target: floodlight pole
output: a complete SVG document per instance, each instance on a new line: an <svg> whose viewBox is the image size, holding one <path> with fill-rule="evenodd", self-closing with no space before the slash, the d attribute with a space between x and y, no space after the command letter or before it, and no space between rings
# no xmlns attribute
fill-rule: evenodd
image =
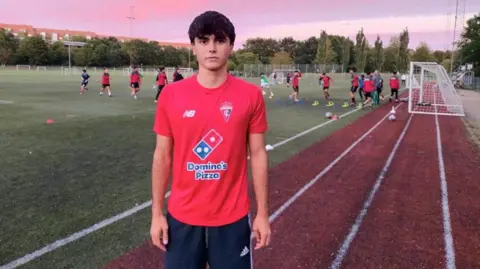
<svg viewBox="0 0 480 269"><path fill-rule="evenodd" d="M129 19L129 33L131 39L133 34L132 32L133 26L132 28L133 21L135 18L133 14L134 14L134 10L135 6L130 6L130 16L125 17L128 19ZM133 41L130 45L130 67L132 67L132 49Z"/></svg>

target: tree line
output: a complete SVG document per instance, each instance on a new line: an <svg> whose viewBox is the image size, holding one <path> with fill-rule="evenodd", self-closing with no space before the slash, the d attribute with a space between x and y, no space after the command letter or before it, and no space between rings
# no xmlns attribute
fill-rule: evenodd
<svg viewBox="0 0 480 269"><path fill-rule="evenodd" d="M241 49L235 51L227 63L230 70L243 70L244 64L273 64L277 65L304 64L334 64L342 66L344 70L354 69L360 72L366 72L375 70L407 72L410 61L435 61L450 70L452 52L439 50L432 51L425 42L420 43L415 49L409 49L410 39L408 29L404 29L401 33L391 38L387 46L379 35L372 44L366 39L363 29L360 29L353 40L348 37L329 34L322 30L319 36L313 36L305 40L296 40L290 36L281 39L265 38L252 38L247 40ZM108 67L127 66L131 63L147 66L177 66L197 68L197 63L187 49L179 49L169 46L161 46L155 41L132 40L125 42L121 42L113 37L87 40L82 37L75 37L77 41L87 42L85 46L80 48L71 48L71 61L74 66L103 66ZM0 28L0 64L24 64L41 66L46 65L68 65L68 51L60 40L52 44L39 36L25 37L20 39ZM472 63L480 71L480 22L480 14L468 21L457 50L454 54L454 66L464 63Z"/></svg>

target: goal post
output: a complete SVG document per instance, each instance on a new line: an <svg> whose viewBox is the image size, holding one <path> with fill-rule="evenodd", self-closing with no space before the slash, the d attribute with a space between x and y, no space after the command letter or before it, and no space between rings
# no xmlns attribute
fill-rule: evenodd
<svg viewBox="0 0 480 269"><path fill-rule="evenodd" d="M434 62L410 62L410 73L408 77L409 98L408 105L409 113L424 114L458 116L465 116L462 102L447 72L444 67Z"/></svg>
<svg viewBox="0 0 480 269"><path fill-rule="evenodd" d="M271 73L269 77L269 81L272 82L274 81L275 84L282 84L286 83L287 77L289 73L293 74L296 70L297 69L274 69L272 73ZM276 79L274 79L274 74L276 74Z"/></svg>

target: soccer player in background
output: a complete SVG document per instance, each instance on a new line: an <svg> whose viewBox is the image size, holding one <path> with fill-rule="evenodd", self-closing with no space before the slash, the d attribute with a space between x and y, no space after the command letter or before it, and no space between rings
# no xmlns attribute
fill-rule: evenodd
<svg viewBox="0 0 480 269"><path fill-rule="evenodd" d="M326 74L324 71L323 73L320 79L321 79L323 83L323 87L324 97L327 101L331 101L329 99L330 95L329 93L330 81L332 81L332 78L327 75Z"/></svg>
<svg viewBox="0 0 480 269"><path fill-rule="evenodd" d="M293 75L291 80L292 84L292 88L293 90L289 96L289 99L293 99L295 102L299 102L299 98L298 100L299 94L299 78L301 77L301 73L297 70Z"/></svg>
<svg viewBox="0 0 480 269"><path fill-rule="evenodd" d="M292 75L290 72L288 74L287 72L286 81L286 86L289 87L290 87L290 83Z"/></svg>
<svg viewBox="0 0 480 269"><path fill-rule="evenodd" d="M364 81L365 77L362 73L359 79L359 87L358 91L360 99L363 103L364 99Z"/></svg>
<svg viewBox="0 0 480 269"><path fill-rule="evenodd" d="M87 84L88 86L88 80L90 77L85 69L84 69L81 75L82 79L81 83L80 94L84 94L83 93L86 89L88 92Z"/></svg>
<svg viewBox="0 0 480 269"><path fill-rule="evenodd" d="M261 73L261 83L260 83L262 90L263 95L267 94L266 93L265 90L266 88L269 92L269 98L272 99L274 95L270 87L270 84L268 79L264 73Z"/></svg>
<svg viewBox="0 0 480 269"><path fill-rule="evenodd" d="M389 85L391 89L391 93L389 98L389 102L392 102L392 99L395 94L395 101L398 102L399 102L398 92L400 87L400 80L398 76L396 71L394 71L389 81Z"/></svg>
<svg viewBox="0 0 480 269"><path fill-rule="evenodd" d="M130 80L131 96L135 99L137 99L137 94L140 90L140 86L141 80L142 75L140 73L137 66L135 66L134 65L133 70L130 76Z"/></svg>
<svg viewBox="0 0 480 269"><path fill-rule="evenodd" d="M350 70L351 78L352 79L351 84L350 92L349 92L351 100L351 104L349 105L355 105L356 103L355 96L357 89L358 91L359 83L359 78L357 74L355 74L353 70Z"/></svg>
<svg viewBox="0 0 480 269"><path fill-rule="evenodd" d="M383 79L380 74L378 70L375 70L373 79L376 92L378 97L375 103L378 105L380 102L380 100L384 100L383 89Z"/></svg>
<svg viewBox="0 0 480 269"><path fill-rule="evenodd" d="M164 67L160 67L159 69L159 73L158 73L156 78L157 86L157 91L155 99L155 104L158 100L158 98L162 91L164 87L168 84L168 80L166 72Z"/></svg>
<svg viewBox="0 0 480 269"><path fill-rule="evenodd" d="M103 96L104 91L106 90L108 94L109 97L112 97L110 85L110 75L108 71L108 68L104 68L104 72L103 72L101 80L102 80L102 85L100 91L100 96Z"/></svg>
<svg viewBox="0 0 480 269"><path fill-rule="evenodd" d="M370 72L368 72L364 79L363 84L364 82L364 92L365 98L366 100L362 103L361 103L360 107L363 107L369 105L373 110L373 107L371 103L372 99L372 93L376 90L374 82L373 77Z"/></svg>
<svg viewBox="0 0 480 269"><path fill-rule="evenodd" d="M252 232L256 240L255 250L269 245L271 231L269 222L268 203L268 158L264 140L267 125L265 104L260 88L227 73L227 61L232 52L235 39L235 28L228 18L216 11L208 11L196 17L190 25L188 32L193 51L199 64L199 73L177 83L167 84L159 98L155 117L154 130L157 135L152 167L152 218L150 234L153 244L165 251L165 269L205 269L208 262L210 268L229 269L250 269L252 258L251 238ZM247 157L250 152L252 182L257 204L257 214L250 229ZM166 217L163 212L169 178L173 174Z"/></svg>

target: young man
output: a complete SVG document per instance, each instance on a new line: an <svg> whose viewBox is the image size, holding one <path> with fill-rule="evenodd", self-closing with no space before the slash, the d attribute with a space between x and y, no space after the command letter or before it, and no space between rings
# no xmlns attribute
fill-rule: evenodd
<svg viewBox="0 0 480 269"><path fill-rule="evenodd" d="M155 99L155 103L157 103L159 95L160 95L164 87L168 84L168 80L166 72L164 67L160 67L159 69L159 73L157 75L156 79L158 90L157 88L157 93Z"/></svg>
<svg viewBox="0 0 480 269"><path fill-rule="evenodd" d="M143 77L139 72L137 66L135 66L134 65L133 70L130 76L130 80L131 96L135 99L137 99L137 94L140 90L141 77Z"/></svg>
<svg viewBox="0 0 480 269"><path fill-rule="evenodd" d="M101 80L102 80L102 86L100 90L100 96L103 96L104 91L107 90L108 96L111 97L112 97L110 86L110 75L107 68L104 68L104 72L103 72Z"/></svg>
<svg viewBox="0 0 480 269"><path fill-rule="evenodd" d="M364 100L364 81L365 77L364 74L362 74L359 79L359 87L358 91L360 99L363 103Z"/></svg>
<svg viewBox="0 0 480 269"><path fill-rule="evenodd" d="M363 84L364 82L364 89L363 89L365 96L366 100L362 103L361 102L360 107L363 107L369 105L373 110L373 107L371 103L372 99L372 94L375 90L375 86L374 83L373 78L370 72L368 72L364 79Z"/></svg>
<svg viewBox="0 0 480 269"><path fill-rule="evenodd" d="M268 207L268 158L264 140L267 124L264 99L259 87L227 74L227 61L232 52L235 39L235 28L227 17L215 11L207 11L194 19L188 31L193 51L199 64L198 74L178 82L167 85L160 95L155 118L154 130L157 136L152 168L152 211L151 238L154 245L166 251L164 269L205 269L207 262L211 268L250 269L252 265L251 231L256 239L255 250L267 246L270 240L270 229ZM249 198L247 172L247 151L250 155L254 191L256 198L258 211L250 229ZM172 173L172 182L166 217L163 213L168 182Z"/></svg>
<svg viewBox="0 0 480 269"><path fill-rule="evenodd" d="M395 101L398 102L399 102L398 92L400 87L400 81L396 71L394 71L392 76L390 78L389 82L391 90L391 93L389 98L389 102L392 102L392 99L395 94Z"/></svg>
<svg viewBox="0 0 480 269"><path fill-rule="evenodd" d="M359 79L358 75L355 74L353 70L350 70L351 78L352 79L351 84L350 92L349 92L351 100L351 104L349 105L355 105L356 103L355 96L357 89L358 91L359 83Z"/></svg>
<svg viewBox="0 0 480 269"><path fill-rule="evenodd" d="M380 104L380 100L384 100L384 96L382 92L383 90L383 79L380 74L378 70L376 70L375 69L373 81L374 79L374 84L377 95L380 98L376 98L376 100L375 104L379 105Z"/></svg>
<svg viewBox="0 0 480 269"><path fill-rule="evenodd" d="M80 94L84 94L83 93L86 89L88 92L87 84L88 86L88 80L90 77L85 69L84 69L81 75L82 79L81 83Z"/></svg>
<svg viewBox="0 0 480 269"><path fill-rule="evenodd" d="M264 73L261 73L261 86L263 95L267 94L266 93L265 90L266 88L269 92L269 98L272 99L274 95L270 87L270 83L269 83L268 79Z"/></svg>
<svg viewBox="0 0 480 269"><path fill-rule="evenodd" d="M324 72L321 76L320 78L323 83L323 87L324 97L330 104L329 96L330 98L329 89L330 85L331 77L330 77Z"/></svg>
<svg viewBox="0 0 480 269"><path fill-rule="evenodd" d="M292 88L293 90L289 96L289 99L293 99L295 102L299 102L299 98L298 100L299 94L299 78L301 77L301 73L297 70L293 75L292 79L291 80L292 84Z"/></svg>

